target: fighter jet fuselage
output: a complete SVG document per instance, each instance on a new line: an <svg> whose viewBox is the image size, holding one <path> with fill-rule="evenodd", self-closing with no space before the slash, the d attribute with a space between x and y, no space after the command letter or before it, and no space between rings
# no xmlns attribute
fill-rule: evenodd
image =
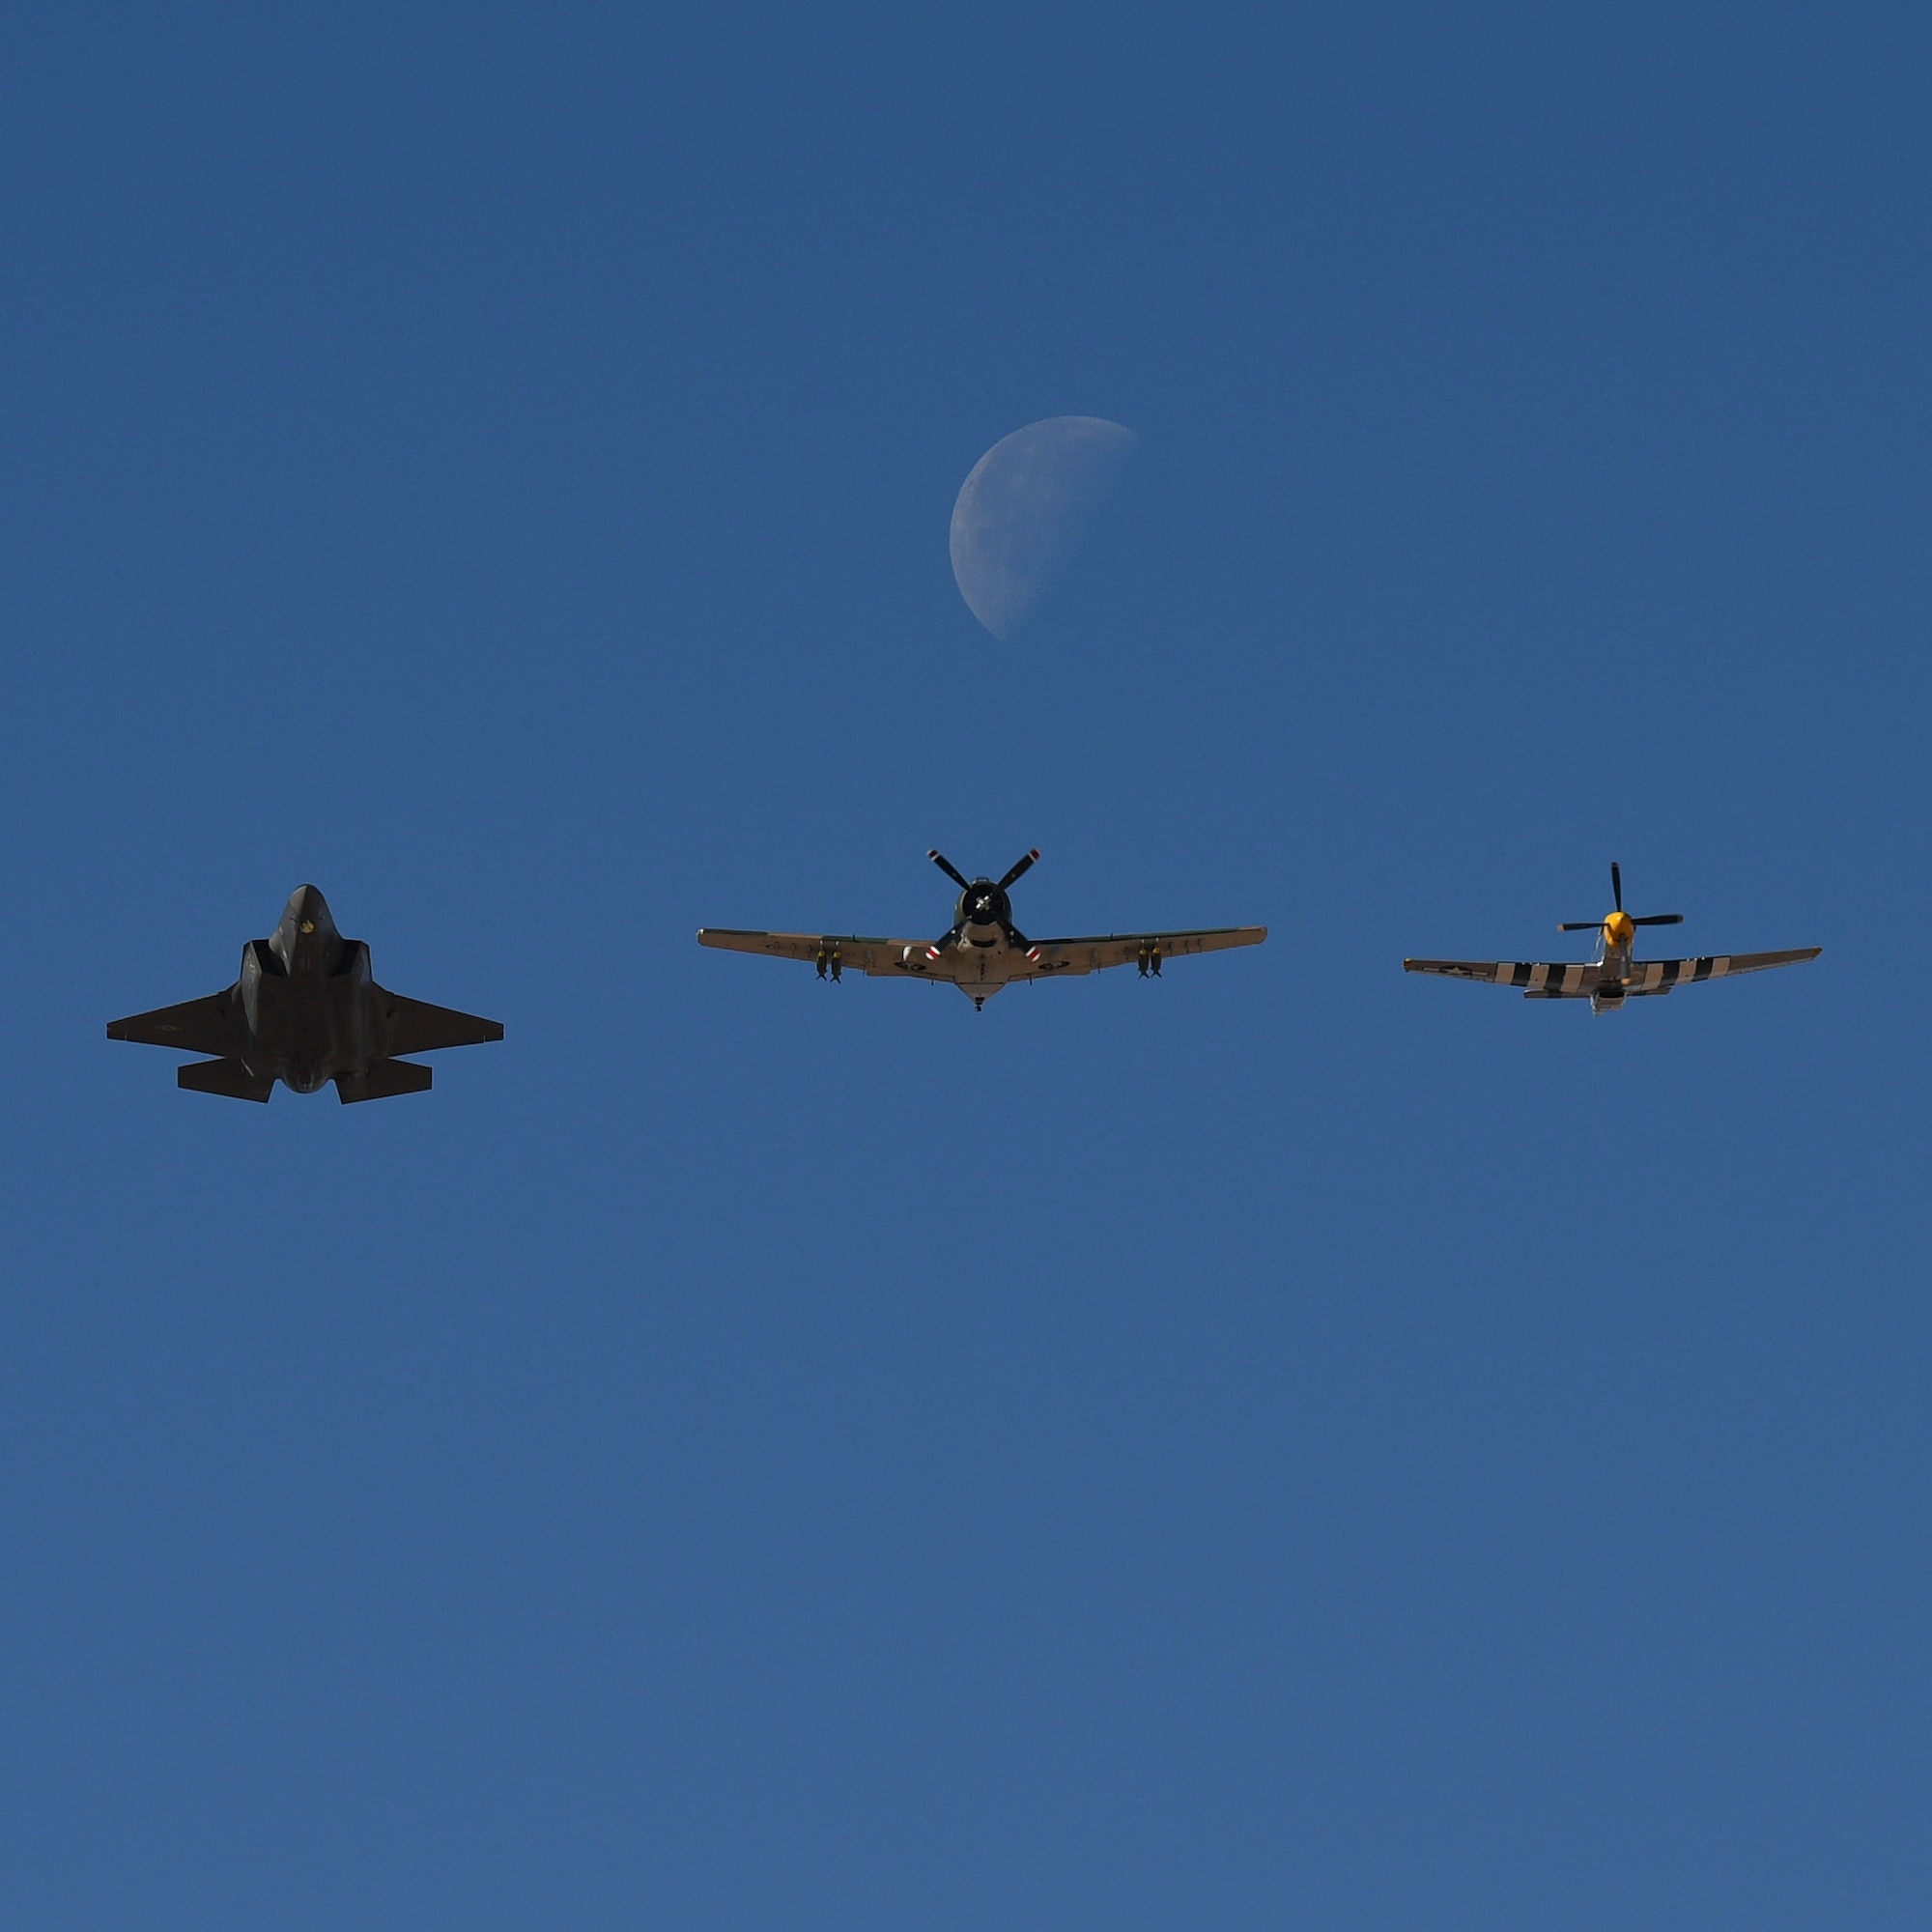
<svg viewBox="0 0 1932 1932"><path fill-rule="evenodd" d="M339 1072L355 1071L386 1055L372 1045L384 1032L375 1009L369 949L363 942L346 942L335 932L324 907L319 918L303 919L301 925L317 928L287 946L288 916L271 939L247 942L236 989L248 1039L242 1057L254 1071L281 1079L294 1093L316 1093Z"/></svg>

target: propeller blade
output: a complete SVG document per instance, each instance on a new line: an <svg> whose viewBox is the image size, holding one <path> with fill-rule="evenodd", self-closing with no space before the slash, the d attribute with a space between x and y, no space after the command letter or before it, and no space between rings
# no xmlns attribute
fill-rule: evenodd
<svg viewBox="0 0 1932 1932"><path fill-rule="evenodd" d="M1613 889L1613 895L1616 911L1623 911L1620 870L1619 865L1613 861L1610 867Z"/></svg>
<svg viewBox="0 0 1932 1932"><path fill-rule="evenodd" d="M1012 885L1037 861L1040 855L1037 848L1027 853L1013 865L999 882L999 889L1005 891Z"/></svg>
<svg viewBox="0 0 1932 1932"><path fill-rule="evenodd" d="M963 890L969 889L970 883L941 853L935 849L928 851L927 858Z"/></svg>
<svg viewBox="0 0 1932 1932"><path fill-rule="evenodd" d="M1634 919L1633 923L1639 926L1674 924L1684 923L1684 916L1680 914L1647 916Z"/></svg>
<svg viewBox="0 0 1932 1932"><path fill-rule="evenodd" d="M1595 930L1604 923L1600 920L1571 923L1561 923L1557 929L1561 931L1573 931Z"/></svg>

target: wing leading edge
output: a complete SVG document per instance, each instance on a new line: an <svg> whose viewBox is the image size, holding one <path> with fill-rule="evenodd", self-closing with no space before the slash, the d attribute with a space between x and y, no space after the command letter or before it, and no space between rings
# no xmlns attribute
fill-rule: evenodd
<svg viewBox="0 0 1932 1932"><path fill-rule="evenodd" d="M1033 942L1028 952L1041 975L1083 974L1131 964L1151 964L1156 970L1161 960L1263 943L1268 935L1264 925L1173 932L1062 938Z"/></svg>
<svg viewBox="0 0 1932 1932"><path fill-rule="evenodd" d="M1157 968L1163 959L1261 943L1266 938L1266 927L1248 926L1175 932L1061 938L1029 943L1026 952L1004 954L1001 981L1075 975L1140 962ZM850 935L791 934L757 930L701 928L696 935L703 946L813 962L821 972L854 969L874 977L951 977L927 941ZM941 960L967 954L941 955Z"/></svg>
<svg viewBox="0 0 1932 1932"><path fill-rule="evenodd" d="M1666 993L1679 983L1691 983L1808 961L1819 956L1823 949L1816 947L1751 953L1635 962L1626 992L1631 995Z"/></svg>
<svg viewBox="0 0 1932 1932"><path fill-rule="evenodd" d="M419 1053L465 1045L499 1041L505 1037L502 1023L377 989L378 1007L388 1026L388 1056Z"/></svg>
<svg viewBox="0 0 1932 1932"><path fill-rule="evenodd" d="M697 941L707 947L790 958L817 964L822 972L832 967L849 968L875 976L907 971L902 962L909 955L924 958L928 942L869 936L803 934L723 928L700 928Z"/></svg>
<svg viewBox="0 0 1932 1932"><path fill-rule="evenodd" d="M190 1052L227 1058L239 1055L245 1046L245 1024L232 986L222 992L107 1023L106 1033L109 1039L172 1047Z"/></svg>
<svg viewBox="0 0 1932 1932"><path fill-rule="evenodd" d="M1580 998L1592 996L1606 980L1599 965L1572 962L1471 961L1405 959L1405 971L1466 980L1521 989L1527 998ZM1623 991L1627 997L1665 994L1676 986L1806 961L1818 957L1823 949L1809 948L1773 952L1636 962Z"/></svg>

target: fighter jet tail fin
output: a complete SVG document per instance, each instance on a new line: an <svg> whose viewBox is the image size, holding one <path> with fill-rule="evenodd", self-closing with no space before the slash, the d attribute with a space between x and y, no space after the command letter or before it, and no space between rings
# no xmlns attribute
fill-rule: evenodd
<svg viewBox="0 0 1932 1932"><path fill-rule="evenodd" d="M347 1104L430 1090L434 1069L408 1062L389 1058L373 1062L358 1075L336 1075L335 1083L341 1102Z"/></svg>
<svg viewBox="0 0 1932 1932"><path fill-rule="evenodd" d="M273 1077L258 1077L242 1060L226 1058L185 1065L178 1068L178 1085L183 1089L263 1103L269 1101L274 1083Z"/></svg>

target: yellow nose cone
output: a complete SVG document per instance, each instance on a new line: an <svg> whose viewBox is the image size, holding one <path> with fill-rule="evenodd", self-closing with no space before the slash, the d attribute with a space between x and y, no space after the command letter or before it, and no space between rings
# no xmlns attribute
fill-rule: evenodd
<svg viewBox="0 0 1932 1932"><path fill-rule="evenodd" d="M1634 918L1621 910L1608 915L1604 923L1604 932L1607 943L1617 947L1628 947L1634 939L1635 927Z"/></svg>

